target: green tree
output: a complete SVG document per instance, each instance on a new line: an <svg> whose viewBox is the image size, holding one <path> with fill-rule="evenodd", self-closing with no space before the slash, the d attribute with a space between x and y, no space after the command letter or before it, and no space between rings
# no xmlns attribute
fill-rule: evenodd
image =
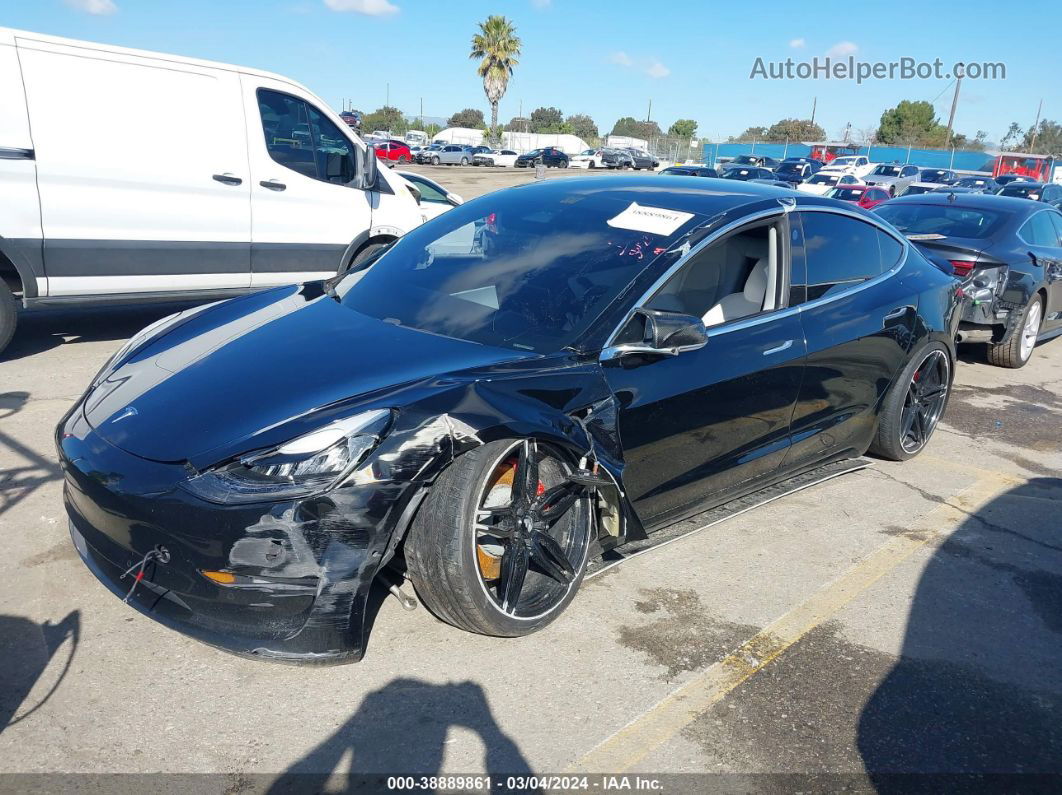
<svg viewBox="0 0 1062 795"><path fill-rule="evenodd" d="M530 118L530 128L532 133L559 132L559 127L563 124L564 118L563 113L558 109L554 107L539 107L532 111Z"/></svg>
<svg viewBox="0 0 1062 795"><path fill-rule="evenodd" d="M566 123L571 130L573 134L589 142L590 140L599 138L599 132L596 124L591 117L585 114L575 114L567 117Z"/></svg>
<svg viewBox="0 0 1062 795"><path fill-rule="evenodd" d="M684 138L692 138L696 135L697 125L696 121L689 119L679 119L672 124L667 132L669 136Z"/></svg>
<svg viewBox="0 0 1062 795"><path fill-rule="evenodd" d="M394 134L404 134L408 128L404 115L399 109L391 106L384 106L362 118L362 129L370 132L378 130L388 131Z"/></svg>
<svg viewBox="0 0 1062 795"><path fill-rule="evenodd" d="M1023 150L1035 154L1055 154L1062 153L1062 125L1057 122L1044 119L1035 127L1030 127L1026 132L1022 141Z"/></svg>
<svg viewBox="0 0 1062 795"><path fill-rule="evenodd" d="M1011 122L1007 131L1000 141L1000 148L1004 150L1011 149L1021 141L1023 132L1021 126L1016 122Z"/></svg>
<svg viewBox="0 0 1062 795"><path fill-rule="evenodd" d="M460 127L476 129L482 129L485 125L485 119L482 111L478 109L466 108L452 115L448 121L448 127Z"/></svg>
<svg viewBox="0 0 1062 795"><path fill-rule="evenodd" d="M760 141L765 140L766 128L759 126L754 126L748 128L736 137L732 136L729 139L730 142L755 141Z"/></svg>
<svg viewBox="0 0 1062 795"><path fill-rule="evenodd" d="M515 34L515 26L503 16L490 15L485 22L479 23L480 32L474 35L471 42L470 59L481 59L477 72L483 80L483 88L491 108L491 129L498 128L498 105L507 88L509 80L521 54L521 41Z"/></svg>
<svg viewBox="0 0 1062 795"><path fill-rule="evenodd" d="M927 101L917 101L903 100L896 107L884 111L881 117L876 140L882 144L923 145L943 145L946 137L946 128L938 122L933 105Z"/></svg>
<svg viewBox="0 0 1062 795"><path fill-rule="evenodd" d="M823 141L826 137L826 132L821 126L811 120L787 118L775 123L764 132L764 140L780 142L786 140L793 141Z"/></svg>
<svg viewBox="0 0 1062 795"><path fill-rule="evenodd" d="M513 118L505 125L504 129L507 131L526 132L530 130L530 119L526 117L518 116Z"/></svg>
<svg viewBox="0 0 1062 795"><path fill-rule="evenodd" d="M633 137L648 140L652 138L661 136L662 132L655 121L639 121L629 116L620 118L615 124L611 133L613 135Z"/></svg>

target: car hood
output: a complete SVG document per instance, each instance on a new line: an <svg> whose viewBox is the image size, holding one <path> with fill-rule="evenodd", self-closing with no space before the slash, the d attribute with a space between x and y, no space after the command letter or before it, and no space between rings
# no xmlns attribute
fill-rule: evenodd
<svg viewBox="0 0 1062 795"><path fill-rule="evenodd" d="M320 283L296 287L285 287L219 304L172 328L135 350L86 395L83 407L87 420L107 442L143 458L166 462L190 461L197 467L216 463L223 452L241 444L240 452L276 444L312 429L313 415L322 410L364 404L399 407L401 391L418 382L437 382L440 376L535 356L522 352L489 347L400 327L357 313L322 293Z"/></svg>

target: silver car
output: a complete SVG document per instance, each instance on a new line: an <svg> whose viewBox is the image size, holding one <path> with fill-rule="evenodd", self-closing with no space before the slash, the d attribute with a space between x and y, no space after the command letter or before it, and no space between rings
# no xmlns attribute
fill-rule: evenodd
<svg viewBox="0 0 1062 795"><path fill-rule="evenodd" d="M864 182L868 185L884 187L893 195L899 195L906 188L913 183L919 181L921 172L918 166L895 164L881 164L875 167L872 172L864 178Z"/></svg>
<svg viewBox="0 0 1062 795"><path fill-rule="evenodd" d="M434 165L445 164L457 164L465 166L470 164L474 155L471 147L466 145L448 144L432 154L429 161Z"/></svg>

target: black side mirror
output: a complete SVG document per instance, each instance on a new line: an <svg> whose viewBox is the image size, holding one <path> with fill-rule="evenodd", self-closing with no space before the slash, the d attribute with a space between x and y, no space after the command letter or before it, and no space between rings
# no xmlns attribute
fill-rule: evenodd
<svg viewBox="0 0 1062 795"><path fill-rule="evenodd" d="M648 356L652 357L673 356L704 347L708 341L708 333L701 318L683 313L643 308L638 308L634 316L645 324L642 342L623 343L606 348L601 355L602 361L633 356Z"/></svg>
<svg viewBox="0 0 1062 795"><path fill-rule="evenodd" d="M367 145L361 156L362 163L360 186L363 189L370 190L376 188L379 179L378 168L378 160L374 146Z"/></svg>

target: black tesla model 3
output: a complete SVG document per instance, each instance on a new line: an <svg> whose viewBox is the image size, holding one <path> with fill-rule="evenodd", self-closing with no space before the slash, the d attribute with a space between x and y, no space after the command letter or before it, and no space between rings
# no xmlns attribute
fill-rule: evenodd
<svg viewBox="0 0 1062 795"><path fill-rule="evenodd" d="M907 459L924 448L946 406L953 373L959 285L880 219L838 202L733 180L618 176L608 179L573 178L520 186L467 202L408 234L379 256L332 282L278 288L172 315L137 334L105 366L56 430L73 542L98 579L140 611L201 640L237 653L293 662L345 662L361 658L367 594L375 577L403 569L433 613L464 630L501 636L519 636L546 626L570 603L592 558L692 514L823 464L871 451L891 459Z"/></svg>

